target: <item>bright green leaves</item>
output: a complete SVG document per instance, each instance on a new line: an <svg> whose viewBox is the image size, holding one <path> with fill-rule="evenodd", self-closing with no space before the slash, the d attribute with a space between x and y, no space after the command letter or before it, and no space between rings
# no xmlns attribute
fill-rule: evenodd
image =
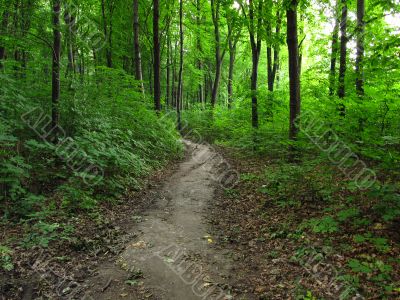
<svg viewBox="0 0 400 300"><path fill-rule="evenodd" d="M308 223L310 228L316 233L333 233L338 231L339 229L338 227L339 223L329 216L318 219L310 219Z"/></svg>

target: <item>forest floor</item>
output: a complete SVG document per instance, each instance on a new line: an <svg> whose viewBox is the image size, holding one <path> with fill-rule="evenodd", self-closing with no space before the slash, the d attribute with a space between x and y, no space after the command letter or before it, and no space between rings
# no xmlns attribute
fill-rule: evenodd
<svg viewBox="0 0 400 300"><path fill-rule="evenodd" d="M186 141L187 151L187 158L179 164L177 171L168 178L159 190L155 206L140 217L135 227L135 232L139 232L136 238L129 243L113 263L107 262L99 266L99 275L89 281L90 288L86 295L95 299L115 299L119 297L130 299L183 299L187 300L204 299L231 299L228 280L235 272L233 260L228 257L229 252L213 247L214 241L209 231L204 214L208 205L212 202L215 191L215 184L212 179L215 166L211 166L207 161L212 155L209 146L196 144ZM139 287L135 296L130 292L129 285Z"/></svg>
<svg viewBox="0 0 400 300"><path fill-rule="evenodd" d="M18 224L11 228L5 224L1 224L1 241L12 249L14 268L12 272L0 273L0 299L35 299L43 297L53 299L230 299L236 294L229 285L230 279L237 272L231 253L215 247L215 241L210 232L207 215L209 209L213 202L217 187L213 179L217 168L209 161L212 156L211 147L185 141L186 149L185 159L179 162L175 162L149 179L147 187L140 192L133 192L117 204L109 203L97 213L87 216L80 216L75 219L66 220L59 216L53 218L53 224L72 225L75 229L73 234L63 236L62 232L54 232L55 236L47 236L49 244L45 246L21 244L27 231ZM42 236L35 242L40 244L46 237Z"/></svg>
<svg viewBox="0 0 400 300"><path fill-rule="evenodd" d="M74 225L75 233L67 238L59 235L49 243L47 247L12 245L14 270L0 275L0 299L132 299L164 299L168 300L215 299L241 299L245 300L266 299L315 299L314 294L327 299L338 299L338 295L348 292L355 294L359 287L369 295L379 295L379 290L372 284L352 284L350 289L339 280L348 260L359 255L368 256L377 261L388 261L399 256L399 248L390 243L382 253L365 244L355 244L352 239L353 233L350 227L332 238L327 235L313 234L306 230L299 230L299 224L311 217L323 213L324 208L320 202L312 200L303 201L303 205L280 206L265 200L265 194L260 192L260 186L269 189L268 184L257 179L267 166L273 164L270 157L257 158L244 157L231 150L186 142L186 155L182 161L174 162L148 180L146 187L142 191L129 193L120 203L109 203L96 214L67 220L54 218L53 223ZM209 161L216 151L222 154L230 166L241 174L242 180L233 189L224 189L215 180L220 166ZM23 232L20 226L15 224L15 228L0 228L5 233L0 239L10 241L19 241ZM374 270L359 277L367 283L375 273L388 274L389 265L380 265ZM376 233L392 230L378 223L371 225L371 231ZM398 289L392 289L385 299L397 299L400 295ZM393 282L399 282L399 272L394 269L391 273ZM358 227L357 232L365 231L364 227ZM305 189L305 194L312 194L311 190Z"/></svg>

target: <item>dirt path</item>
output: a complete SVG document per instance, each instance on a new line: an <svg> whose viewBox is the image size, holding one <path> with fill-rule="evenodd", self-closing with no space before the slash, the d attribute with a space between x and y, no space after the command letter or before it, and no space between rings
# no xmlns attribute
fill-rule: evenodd
<svg viewBox="0 0 400 300"><path fill-rule="evenodd" d="M99 274L92 282L93 289L87 294L88 298L101 299L169 299L173 300L210 299L232 299L229 290L228 279L232 271L232 264L227 257L227 253L213 247L214 240L207 232L207 225L204 218L207 206L213 199L216 184L212 178L216 171L215 166L209 163L212 155L211 149L204 145L200 145L185 141L189 154L187 159L181 163L177 171L170 177L162 188L156 208L147 212L147 216L137 217L139 221L135 230L140 232L138 238L128 244L116 262L99 266ZM141 293L132 293L129 285L136 286Z"/></svg>

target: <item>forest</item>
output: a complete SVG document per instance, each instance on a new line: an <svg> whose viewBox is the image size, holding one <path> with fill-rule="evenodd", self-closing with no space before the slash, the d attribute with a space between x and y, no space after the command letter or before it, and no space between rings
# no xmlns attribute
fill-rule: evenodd
<svg viewBox="0 0 400 300"><path fill-rule="evenodd" d="M0 0L0 299L381 299L400 299L400 0ZM202 270L190 284L178 267L177 260ZM184 258L165 254L172 244Z"/></svg>

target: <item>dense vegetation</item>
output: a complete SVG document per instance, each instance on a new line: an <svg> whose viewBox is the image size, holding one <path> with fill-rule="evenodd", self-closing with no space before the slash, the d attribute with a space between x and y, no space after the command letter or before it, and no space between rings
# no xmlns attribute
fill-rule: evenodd
<svg viewBox="0 0 400 300"><path fill-rule="evenodd" d="M242 176L245 182L252 181L256 192L265 195L259 204L266 210L268 200L285 209L307 207L307 201L317 201L322 214L299 224L298 229L324 235L343 233L358 243L375 244L376 256L349 258L348 265L352 276L345 279L360 287L359 276L374 285L370 293L386 297L399 290L399 273L398 233L388 230L397 227L400 221L400 22L400 2L396 0L326 0L322 1L292 0L189 0L49 0L0 0L0 7L0 158L0 208L3 227L12 224L28 224L45 238L32 242L47 246L46 234L53 231L51 218L55 215L71 215L91 213L104 203L115 202L130 190L139 189L144 178L182 153L180 134L230 148L252 159L268 160L270 164L260 165L258 170ZM0 245L0 267L12 270L10 248ZM378 234L367 228L389 229ZM31 229L24 227L28 236Z"/></svg>

